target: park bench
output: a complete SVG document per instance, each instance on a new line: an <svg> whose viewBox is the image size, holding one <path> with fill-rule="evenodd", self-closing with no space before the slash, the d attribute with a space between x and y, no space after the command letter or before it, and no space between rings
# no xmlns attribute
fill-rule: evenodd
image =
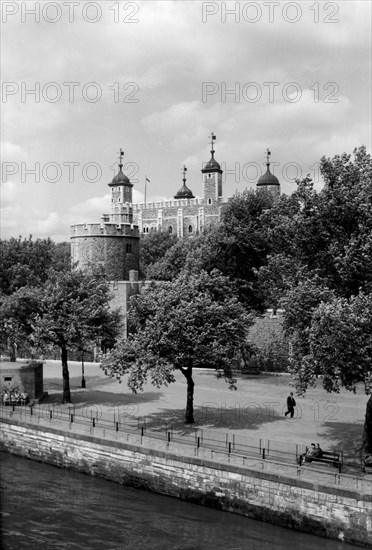
<svg viewBox="0 0 372 550"><path fill-rule="evenodd" d="M309 456L311 457L300 457L299 464L315 462L319 463L330 464L334 467L338 468L339 473L341 473L343 462L343 456L342 452L330 451L322 451L322 455L319 457ZM306 452L309 450L306 448Z"/></svg>
<svg viewBox="0 0 372 550"><path fill-rule="evenodd" d="M367 463L366 462L363 458L361 466L363 472L367 474L372 474L372 463L369 459Z"/></svg>

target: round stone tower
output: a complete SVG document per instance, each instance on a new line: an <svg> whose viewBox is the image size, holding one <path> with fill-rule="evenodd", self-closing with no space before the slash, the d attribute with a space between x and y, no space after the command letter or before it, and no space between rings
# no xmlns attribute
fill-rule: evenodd
<svg viewBox="0 0 372 550"><path fill-rule="evenodd" d="M76 224L71 227L71 254L73 265L80 269L101 265L105 268L107 279L117 281L127 281L131 270L139 270L139 233L138 226L133 224L132 191L133 185L123 171L122 157L124 153L120 149L119 172L108 185L111 190L111 209L110 214L103 214L100 223L88 223Z"/></svg>

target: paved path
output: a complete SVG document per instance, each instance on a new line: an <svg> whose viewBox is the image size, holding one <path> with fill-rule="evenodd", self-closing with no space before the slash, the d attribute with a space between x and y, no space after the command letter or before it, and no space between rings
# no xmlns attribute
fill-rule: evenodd
<svg viewBox="0 0 372 550"><path fill-rule="evenodd" d="M275 376L246 376L239 379L237 391L230 391L225 381L217 378L213 371L196 370L194 375L195 387L195 423L192 428L214 429L221 433L226 433L307 445L312 442L319 442L324 450L343 449L346 456L359 456L367 398L361 385L356 395L343 389L340 394L328 394L322 389L320 380L318 387L309 389L305 398L297 398L296 416L292 419L284 417L286 398L291 390L289 375ZM186 398L186 383L181 373L176 372L176 382L168 387L157 388L148 383L143 391L135 395L128 389L125 378L122 383L107 377L97 364L85 363L86 390L81 388L81 363L70 362L69 366L73 405L80 409L85 407L92 408L104 414L119 415L121 419L145 419L148 427L173 426L173 430L188 431L183 421ZM61 404L62 384L60 361L47 361L44 366L44 388L49 394L47 403Z"/></svg>

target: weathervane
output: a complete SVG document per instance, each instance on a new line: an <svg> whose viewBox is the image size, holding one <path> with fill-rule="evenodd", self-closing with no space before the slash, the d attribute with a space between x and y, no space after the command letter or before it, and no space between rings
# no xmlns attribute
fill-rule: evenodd
<svg viewBox="0 0 372 550"><path fill-rule="evenodd" d="M269 149L270 148L267 148L266 153L267 165L271 164L270 163L270 157L271 153Z"/></svg>
<svg viewBox="0 0 372 550"><path fill-rule="evenodd" d="M124 155L124 153L120 147L120 152L116 153L119 155L119 166L123 167L121 166L123 165L122 163L122 159Z"/></svg>
<svg viewBox="0 0 372 550"><path fill-rule="evenodd" d="M187 169L185 165L183 165L183 181L185 184L186 180L186 175Z"/></svg>
<svg viewBox="0 0 372 550"><path fill-rule="evenodd" d="M214 152L214 142L216 139L216 137L214 133L212 131L211 134L209 137L211 140L211 152L215 153Z"/></svg>

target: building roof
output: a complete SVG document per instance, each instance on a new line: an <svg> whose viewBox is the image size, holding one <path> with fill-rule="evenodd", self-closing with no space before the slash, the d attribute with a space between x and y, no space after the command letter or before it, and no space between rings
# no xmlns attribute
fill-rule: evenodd
<svg viewBox="0 0 372 550"><path fill-rule="evenodd" d="M267 164L267 170L265 174L260 177L257 183L257 186L261 186L274 185L279 186L280 184L278 178L271 173L269 168L269 164Z"/></svg>
<svg viewBox="0 0 372 550"><path fill-rule="evenodd" d="M134 186L130 182L129 178L123 173L122 168L123 164L119 164L119 171L117 175L113 178L112 182L107 185L112 186L118 186L125 185Z"/></svg>
<svg viewBox="0 0 372 550"><path fill-rule="evenodd" d="M186 166L183 166L183 184L182 188L178 191L174 197L176 199L191 199L195 198L192 192L186 185L186 174L187 170Z"/></svg>
<svg viewBox="0 0 372 550"><path fill-rule="evenodd" d="M183 198L191 199L195 198L191 190L186 186L185 181L182 187L176 194L174 197L176 199L185 199Z"/></svg>
<svg viewBox="0 0 372 550"><path fill-rule="evenodd" d="M202 172L221 171L221 167L219 163L215 160L214 155L214 151L212 148L211 153L211 159L207 162L202 170Z"/></svg>

